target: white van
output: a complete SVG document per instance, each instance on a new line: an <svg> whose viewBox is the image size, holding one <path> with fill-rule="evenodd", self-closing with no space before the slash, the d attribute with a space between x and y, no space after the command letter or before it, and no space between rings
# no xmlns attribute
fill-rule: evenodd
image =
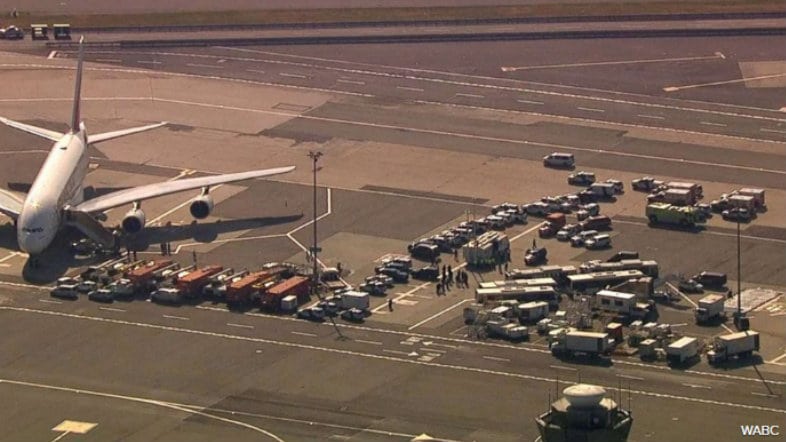
<svg viewBox="0 0 786 442"><path fill-rule="evenodd" d="M600 234L586 240L584 244L587 249L594 250L606 248L611 246L611 237L607 234Z"/></svg>
<svg viewBox="0 0 786 442"><path fill-rule="evenodd" d="M543 158L544 166L549 167L553 167L570 168L574 167L575 163L575 159L573 154L565 153L559 153L555 152L546 156Z"/></svg>

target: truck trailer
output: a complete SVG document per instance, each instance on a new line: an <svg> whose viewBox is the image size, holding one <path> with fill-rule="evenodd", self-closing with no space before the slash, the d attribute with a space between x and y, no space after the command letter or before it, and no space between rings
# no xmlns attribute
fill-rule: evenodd
<svg viewBox="0 0 786 442"><path fill-rule="evenodd" d="M666 355L668 363L674 365L680 365L695 359L698 355L698 339L691 337L683 337L668 345L666 351Z"/></svg>
<svg viewBox="0 0 786 442"><path fill-rule="evenodd" d="M592 358L596 358L610 353L612 349L609 340L609 336L607 333L585 332L572 330L565 332L556 334L555 339L551 342L550 347L553 355L571 358L581 356L586 356Z"/></svg>
<svg viewBox="0 0 786 442"><path fill-rule="evenodd" d="M716 337L712 345L711 349L707 354L709 364L723 363L733 358L744 359L751 357L754 351L759 351L759 333L751 330Z"/></svg>
<svg viewBox="0 0 786 442"><path fill-rule="evenodd" d="M272 311L276 311L280 308L282 299L287 296L292 295L296 296L299 303L305 302L309 299L310 284L311 280L303 276L295 276L278 283L267 289L264 293L260 293L260 307Z"/></svg>

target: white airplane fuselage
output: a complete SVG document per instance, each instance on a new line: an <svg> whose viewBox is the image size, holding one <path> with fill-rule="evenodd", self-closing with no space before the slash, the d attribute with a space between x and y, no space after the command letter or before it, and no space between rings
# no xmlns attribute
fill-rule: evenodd
<svg viewBox="0 0 786 442"><path fill-rule="evenodd" d="M62 224L63 210L66 206L80 203L83 198L83 181L87 173L89 160L87 153L86 132L82 122L77 133L66 133L52 148L34 181L26 198L17 222L17 238L20 249L31 255L39 254L52 243Z"/></svg>

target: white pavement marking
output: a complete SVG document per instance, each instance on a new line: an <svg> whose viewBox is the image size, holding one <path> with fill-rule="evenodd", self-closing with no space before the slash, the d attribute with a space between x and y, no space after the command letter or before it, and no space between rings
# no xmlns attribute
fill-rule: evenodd
<svg viewBox="0 0 786 442"><path fill-rule="evenodd" d="M750 393L753 395L761 396L771 398L776 398L780 397L779 395L767 393L753 392Z"/></svg>
<svg viewBox="0 0 786 442"><path fill-rule="evenodd" d="M40 302L54 304L63 304L61 303L63 302L54 300L46 299L39 299Z"/></svg>
<svg viewBox="0 0 786 442"><path fill-rule="evenodd" d="M700 124L708 126L725 127L727 127L727 124L720 123L710 122L701 121Z"/></svg>
<svg viewBox="0 0 786 442"><path fill-rule="evenodd" d="M147 60L139 60L141 61L137 61L137 63L142 64L158 65L163 63L161 61Z"/></svg>
<svg viewBox="0 0 786 442"><path fill-rule="evenodd" d="M401 355L408 356L413 352L399 351L400 350L383 349L382 351L386 353Z"/></svg>
<svg viewBox="0 0 786 442"><path fill-rule="evenodd" d="M483 356L483 360L484 359L501 362L510 362L510 359L492 356Z"/></svg>
<svg viewBox="0 0 786 442"><path fill-rule="evenodd" d="M409 327L408 330L412 330L454 309L468 302L474 302L474 299L464 299L451 306L450 306L431 316Z"/></svg>
<svg viewBox="0 0 786 442"><path fill-rule="evenodd" d="M539 105L543 105L544 103L540 101L529 100L523 99L517 99L516 101L520 103L527 104Z"/></svg>
<svg viewBox="0 0 786 442"><path fill-rule="evenodd" d="M709 386L694 384L685 383L681 384L681 385L692 388L711 389L713 388L710 386Z"/></svg>
<svg viewBox="0 0 786 442"><path fill-rule="evenodd" d="M317 337L317 335L316 334L303 332L291 331L291 333L296 335L310 337Z"/></svg>
<svg viewBox="0 0 786 442"><path fill-rule="evenodd" d="M640 381L644 381L645 380L644 378L635 376L621 374L616 376L619 376L617 377L628 379Z"/></svg>
<svg viewBox="0 0 786 442"><path fill-rule="evenodd" d="M223 66L209 65L205 64L191 63L187 63L186 66L193 67L211 68L214 69L223 69Z"/></svg>
<svg viewBox="0 0 786 442"><path fill-rule="evenodd" d="M120 59L96 59L97 62L110 63L119 63L123 61Z"/></svg>
<svg viewBox="0 0 786 442"><path fill-rule="evenodd" d="M4 262L15 257L20 255L20 252L11 252L10 254L0 259L0 263Z"/></svg>
<svg viewBox="0 0 786 442"><path fill-rule="evenodd" d="M544 65L539 65L515 67L503 67L500 69L504 72L523 70L553 69L558 68L587 67L594 66L636 64L672 62L695 61L721 59L726 58L720 53L716 53L711 56L683 57L672 58L650 59L630 60L608 61L575 63Z"/></svg>
<svg viewBox="0 0 786 442"><path fill-rule="evenodd" d="M777 363L782 359L786 358L786 353L784 353L784 354L776 358L766 362L770 363Z"/></svg>
<svg viewBox="0 0 786 442"><path fill-rule="evenodd" d="M781 130L766 128L760 128L760 131L764 132L773 133L786 134L786 130Z"/></svg>
<svg viewBox="0 0 786 442"><path fill-rule="evenodd" d="M210 244L220 244L236 242L241 242L275 238L286 237L286 234L275 234L271 235L264 235L244 237L217 239L212 240ZM195 247L197 246L204 245L204 243L193 242L195 243L187 243L179 244L176 248L173 254L178 254L181 250L181 248Z"/></svg>
<svg viewBox="0 0 786 442"><path fill-rule="evenodd" d="M596 112L601 113L606 111L602 109L593 108L581 107L577 107L578 110L581 110L591 112Z"/></svg>
<svg viewBox="0 0 786 442"><path fill-rule="evenodd" d="M57 51L53 51L55 50L51 51L47 57L47 59L54 59L57 55Z"/></svg>
<svg viewBox="0 0 786 442"><path fill-rule="evenodd" d="M281 438L270 432L259 427L240 421L217 416L204 412L204 406L197 406L131 396L108 393L91 390L59 386L8 379L0 379L0 384L5 384L63 392L73 393L82 396L86 395L112 399L122 400L163 407L186 413L191 413L212 419L239 426L264 434L278 442L284 442Z"/></svg>
<svg viewBox="0 0 786 442"><path fill-rule="evenodd" d="M283 73L279 73L280 76L286 77L303 79L307 78L307 76L300 74L296 74L281 72Z"/></svg>
<svg viewBox="0 0 786 442"><path fill-rule="evenodd" d="M458 97L477 98L484 98L484 95L465 93L455 93L455 96Z"/></svg>
<svg viewBox="0 0 786 442"><path fill-rule="evenodd" d="M644 114L639 114L636 116L643 118L653 119L660 120L665 120L665 117L661 116Z"/></svg>
<svg viewBox="0 0 786 442"><path fill-rule="evenodd" d="M178 320L185 321L189 320L189 318L180 316L168 315L164 314L163 317L169 319L174 319Z"/></svg>
<svg viewBox="0 0 786 442"><path fill-rule="evenodd" d="M126 312L126 310L117 308L107 307L99 307L100 310L116 312Z"/></svg>
<svg viewBox="0 0 786 442"><path fill-rule="evenodd" d="M571 371L575 372L579 370L578 369L571 367L562 366L556 365L550 365L549 367L559 370Z"/></svg>
<svg viewBox="0 0 786 442"><path fill-rule="evenodd" d="M383 345L383 343L378 341L372 341L357 339L353 340L356 342L379 346Z"/></svg>
<svg viewBox="0 0 786 442"><path fill-rule="evenodd" d="M363 85L367 84L363 81L346 79L337 79L336 81L339 83L352 84L359 85Z"/></svg>
<svg viewBox="0 0 786 442"><path fill-rule="evenodd" d="M228 326L239 328L252 329L254 328L254 326L242 324L232 323L226 323L227 327Z"/></svg>
<svg viewBox="0 0 786 442"><path fill-rule="evenodd" d="M673 92L686 89L697 88L711 86L730 84L753 81L775 78L786 77L786 73L781 73L779 74L775 74L756 77L744 78L722 81L707 83L690 85L680 86L671 86L665 87L662 89L666 92Z"/></svg>
<svg viewBox="0 0 786 442"><path fill-rule="evenodd" d="M424 92L424 89L415 87L401 86L396 86L397 89L412 91L419 92Z"/></svg>
<svg viewBox="0 0 786 442"><path fill-rule="evenodd" d="M260 74L265 74L265 72L264 70L254 69L246 69L247 72L259 73Z"/></svg>
<svg viewBox="0 0 786 442"><path fill-rule="evenodd" d="M286 233L285 237L286 236L302 250L307 253L309 253L309 249L301 243L294 237L294 233L312 224L314 221L313 219L297 227ZM327 203L327 212L317 217L315 221L319 221L333 213L332 212L332 191L331 187L326 189ZM322 268L326 267L324 263L319 259L317 257L317 262ZM346 283L341 277L340 279Z"/></svg>

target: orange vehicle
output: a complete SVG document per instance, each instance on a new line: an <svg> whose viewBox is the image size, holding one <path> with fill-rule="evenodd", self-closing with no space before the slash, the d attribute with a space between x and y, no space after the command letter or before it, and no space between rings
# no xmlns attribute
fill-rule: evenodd
<svg viewBox="0 0 786 442"><path fill-rule="evenodd" d="M279 283L269 288L261 297L261 308L271 311L278 311L281 304L281 299L287 296L292 295L296 296L300 304L308 300L311 283L309 278L301 276L294 276Z"/></svg>
<svg viewBox="0 0 786 442"><path fill-rule="evenodd" d="M210 265L194 271L179 279L176 284L177 288L184 297L193 297L199 294L204 286L208 284L212 276L222 271L223 267L215 265Z"/></svg>

